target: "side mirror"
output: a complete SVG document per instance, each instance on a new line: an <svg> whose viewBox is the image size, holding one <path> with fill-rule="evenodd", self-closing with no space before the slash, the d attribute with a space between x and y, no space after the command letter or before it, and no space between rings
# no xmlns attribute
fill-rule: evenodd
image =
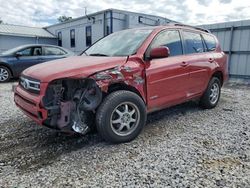
<svg viewBox="0 0 250 188"><path fill-rule="evenodd" d="M15 56L18 57L22 56L23 55L22 52L16 52Z"/></svg>
<svg viewBox="0 0 250 188"><path fill-rule="evenodd" d="M161 58L165 58L169 56L170 55L170 51L168 47L163 46L159 46L161 47L158 47L151 49L150 54L150 59Z"/></svg>

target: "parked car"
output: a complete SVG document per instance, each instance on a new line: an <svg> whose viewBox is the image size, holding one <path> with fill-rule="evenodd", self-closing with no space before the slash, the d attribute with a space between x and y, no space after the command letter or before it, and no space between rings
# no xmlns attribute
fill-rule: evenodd
<svg viewBox="0 0 250 188"><path fill-rule="evenodd" d="M15 78L19 77L20 73L27 68L34 65L48 61L68 57L74 55L74 53L64 48L52 45L38 44L33 44L29 45L24 45L11 49L0 54L0 82L5 82L9 81L10 78Z"/></svg>
<svg viewBox="0 0 250 188"><path fill-rule="evenodd" d="M227 58L214 35L205 30L178 24L173 24L166 26L140 28L121 31L111 34L94 44L81 55L51 62L55 65L53 69L46 63L34 66L25 70L22 74L19 85L15 89L15 104L22 109L25 114L41 125L64 131L71 131L85 134L95 126L100 134L105 140L116 143L132 141L140 133L146 122L147 113L155 111L191 100L198 99L203 108L214 108L219 100L223 83L227 80Z"/></svg>

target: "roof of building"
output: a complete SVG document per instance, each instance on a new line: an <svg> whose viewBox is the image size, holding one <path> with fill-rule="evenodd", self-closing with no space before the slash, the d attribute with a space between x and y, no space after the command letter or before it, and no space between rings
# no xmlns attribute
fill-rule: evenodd
<svg viewBox="0 0 250 188"><path fill-rule="evenodd" d="M45 29L44 28L32 27L22 26L16 25L4 24L0 24L0 35L6 35L17 36L30 37L34 37L51 38L56 38L56 37Z"/></svg>
<svg viewBox="0 0 250 188"><path fill-rule="evenodd" d="M45 27L46 28L52 27L54 26L61 25L73 22L79 20L90 17L100 14L104 13L105 12L111 11L115 12L130 13L138 14L147 16L151 16L159 18L165 19L171 22L177 22L170 19L160 16L154 15L143 13L135 12L124 10L109 8L111 9L107 9L96 12L83 16L75 18L72 19L64 22L58 23Z"/></svg>

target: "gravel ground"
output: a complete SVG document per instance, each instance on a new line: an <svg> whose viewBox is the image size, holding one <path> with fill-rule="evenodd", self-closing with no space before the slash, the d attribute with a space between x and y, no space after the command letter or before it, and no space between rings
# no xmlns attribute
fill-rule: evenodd
<svg viewBox="0 0 250 188"><path fill-rule="evenodd" d="M100 139L97 134L90 134L84 137L70 136L45 128L38 126L18 110L13 103L13 96L10 84L0 84L0 187L103 187L202 187L250 187L250 87L229 85L223 89L220 104L213 110L202 110L193 101L149 115L147 124L144 130L138 138L130 143L115 145L108 144Z"/></svg>

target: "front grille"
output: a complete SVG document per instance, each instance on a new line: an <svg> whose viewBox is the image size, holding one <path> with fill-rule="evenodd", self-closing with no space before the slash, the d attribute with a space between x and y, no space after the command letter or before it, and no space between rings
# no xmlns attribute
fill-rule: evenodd
<svg viewBox="0 0 250 188"><path fill-rule="evenodd" d="M25 90L26 90L32 93L39 94L40 92L40 81L35 79L22 76L21 75L19 82L20 86Z"/></svg>

